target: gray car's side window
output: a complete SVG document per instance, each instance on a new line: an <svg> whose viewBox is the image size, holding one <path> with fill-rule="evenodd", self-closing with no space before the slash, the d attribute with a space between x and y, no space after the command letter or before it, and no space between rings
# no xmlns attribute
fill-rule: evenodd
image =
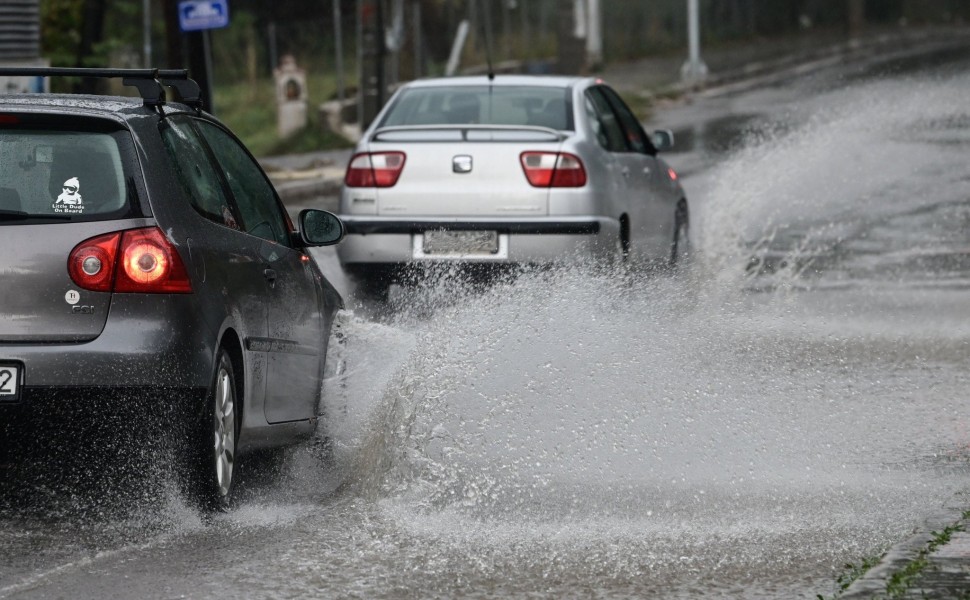
<svg viewBox="0 0 970 600"><path fill-rule="evenodd" d="M226 178L242 220L241 228L248 233L284 245L290 245L288 221L280 206L275 190L259 166L244 148L232 137L216 125L205 121L197 121L198 127L212 150Z"/></svg>
<svg viewBox="0 0 970 600"><path fill-rule="evenodd" d="M186 191L189 199L196 211L209 220L233 229L239 229L236 219L217 171L196 132L188 121L174 115L163 122L161 133L162 139L172 161L176 174Z"/></svg>

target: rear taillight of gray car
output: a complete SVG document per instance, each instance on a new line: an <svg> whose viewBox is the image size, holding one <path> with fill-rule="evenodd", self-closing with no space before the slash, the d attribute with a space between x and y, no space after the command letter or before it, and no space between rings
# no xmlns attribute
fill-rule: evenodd
<svg viewBox="0 0 970 600"><path fill-rule="evenodd" d="M94 291L126 293L192 293L192 287L185 267L174 246L156 226L115 232L91 238L77 245L69 255L68 268L71 279L81 288Z"/></svg>

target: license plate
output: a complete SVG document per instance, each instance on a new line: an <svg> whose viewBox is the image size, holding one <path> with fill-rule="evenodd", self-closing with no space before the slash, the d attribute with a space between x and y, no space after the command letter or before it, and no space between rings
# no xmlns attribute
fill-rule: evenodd
<svg viewBox="0 0 970 600"><path fill-rule="evenodd" d="M427 255L490 255L499 253L499 237L497 231L456 231L439 230L423 232L423 252Z"/></svg>
<svg viewBox="0 0 970 600"><path fill-rule="evenodd" d="M12 364L0 364L0 402L6 402L17 401L20 399L21 387L21 366Z"/></svg>

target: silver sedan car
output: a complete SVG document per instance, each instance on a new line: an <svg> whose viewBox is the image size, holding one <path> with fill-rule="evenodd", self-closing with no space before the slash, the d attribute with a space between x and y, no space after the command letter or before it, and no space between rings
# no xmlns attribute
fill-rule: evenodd
<svg viewBox="0 0 970 600"><path fill-rule="evenodd" d="M337 252L346 271L365 289L381 292L407 264L436 262L544 264L575 260L620 261L667 265L678 261L687 251L689 219L688 202L675 172L656 153L672 146L672 134L660 130L649 137L629 107L612 88L595 78L503 75L420 80L401 86L363 135L349 163L340 199L340 215L349 233Z"/></svg>

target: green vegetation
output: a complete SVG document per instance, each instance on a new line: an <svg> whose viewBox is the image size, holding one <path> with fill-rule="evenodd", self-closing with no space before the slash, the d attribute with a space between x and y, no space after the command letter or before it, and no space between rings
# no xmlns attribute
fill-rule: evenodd
<svg viewBox="0 0 970 600"><path fill-rule="evenodd" d="M308 124L304 130L284 139L277 135L277 114L274 82L269 78L259 80L254 84L243 82L217 84L213 89L215 114L233 130L256 157L350 147L350 141L326 129L321 122L318 108L321 103L336 95L336 81L334 75L307 74L308 104L307 110Z"/></svg>
<svg viewBox="0 0 970 600"><path fill-rule="evenodd" d="M858 579L881 560L882 556L877 557L870 557L866 558L859 564L847 563L844 567L844 572L838 576L836 580L839 590L836 594L828 598L820 594L816 595L818 600L834 600Z"/></svg>
<svg viewBox="0 0 970 600"><path fill-rule="evenodd" d="M902 598L909 588L929 564L926 558L940 546L949 542L953 533L964 530L963 524L958 524L946 527L940 532L931 532L933 538L926 547L920 550L916 558L891 576L887 582L886 589L887 597L891 599ZM964 513L964 518L967 518L967 513Z"/></svg>
<svg viewBox="0 0 970 600"><path fill-rule="evenodd" d="M940 547L948 543L954 533L965 531L963 521L946 527L940 532L931 532L932 538L917 554L915 558L901 569L890 576L886 584L885 600L896 600L904 597L915 582L929 565L928 557ZM847 564L843 573L836 580L840 590L830 597L826 597L820 594L816 595L818 600L835 600L857 580L880 561L882 557L865 559L860 565ZM970 600L970 590L957 597L957 600ZM962 521L970 520L970 511L965 511L962 515Z"/></svg>

